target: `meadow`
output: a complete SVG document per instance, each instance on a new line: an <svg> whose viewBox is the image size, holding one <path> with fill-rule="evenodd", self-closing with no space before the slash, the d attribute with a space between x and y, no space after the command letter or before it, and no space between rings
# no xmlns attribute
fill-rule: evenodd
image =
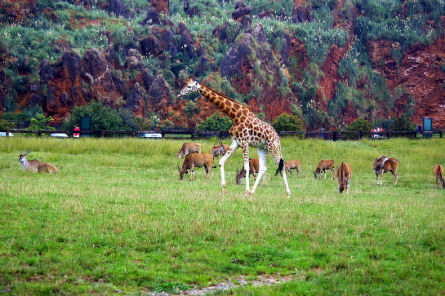
<svg viewBox="0 0 445 296"><path fill-rule="evenodd" d="M280 285L257 287L250 285L217 294L222 295L439 295L445 293L445 190L435 189L433 171L434 163L445 165L444 139L410 140L405 139L349 141L300 140L293 138L282 138L283 158L301 160L302 175L288 177L292 196L287 200L282 178L273 176L277 167L268 155L267 186L260 183L254 196L244 196L245 185L235 185L235 171L242 166L242 154L239 150L226 162L227 195L221 195L220 169L215 167L212 180L204 180L204 169L196 169L194 181L189 181L188 175L180 182L177 166L183 163L175 157L182 140L102 139L57 139L22 137L0 138L0 291L17 295L82 294L107 294L146 295L152 292L176 293L196 287L205 287L222 282L257 279L262 276L279 277L288 276L294 279ZM320 159L334 159L337 165L342 161L350 162L353 172L350 196L339 195L337 182L329 178L315 181L312 173ZM373 159L383 154L400 159L399 182L394 187L391 173L384 174L383 186L377 186L372 167ZM52 163L60 169L59 175L37 174L22 171L18 159L20 151L32 150L29 157ZM206 153L218 139L200 140ZM251 158L256 156L255 150L251 149Z"/></svg>

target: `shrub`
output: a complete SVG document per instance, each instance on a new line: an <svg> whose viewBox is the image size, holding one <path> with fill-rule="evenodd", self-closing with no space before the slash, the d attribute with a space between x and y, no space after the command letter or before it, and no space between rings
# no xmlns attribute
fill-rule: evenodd
<svg viewBox="0 0 445 296"><path fill-rule="evenodd" d="M390 127L390 130L393 131L414 131L415 129L415 124L411 122L410 118L408 116L404 115L403 115L399 117L393 117L392 119L392 123Z"/></svg>
<svg viewBox="0 0 445 296"><path fill-rule="evenodd" d="M83 116L91 116L91 130L138 130L139 126L133 114L127 110L122 109L118 111L111 109L111 107L103 105L101 102L93 102L87 105L73 108L71 115L68 120L65 121L63 125L64 129L73 129L75 125L80 127L80 118Z"/></svg>
<svg viewBox="0 0 445 296"><path fill-rule="evenodd" d="M228 131L232 125L232 121L229 117L225 116L222 116L221 113L217 112L210 116L205 120L199 124L198 123L197 129L200 130L221 131Z"/></svg>
<svg viewBox="0 0 445 296"><path fill-rule="evenodd" d="M358 118L360 119L357 119L347 126L346 129L348 131L352 131L369 132L372 128L371 124L369 121L362 118Z"/></svg>
<svg viewBox="0 0 445 296"><path fill-rule="evenodd" d="M53 121L53 117L49 116L50 117L45 117L45 115L41 114L39 114L39 115L34 118L33 118L30 120L30 124L27 130L56 130L54 129L56 128L47 126L47 123Z"/></svg>
<svg viewBox="0 0 445 296"><path fill-rule="evenodd" d="M273 127L278 131L303 131L302 127L303 123L301 119L294 115L292 115L285 113L283 113L276 117L272 124Z"/></svg>

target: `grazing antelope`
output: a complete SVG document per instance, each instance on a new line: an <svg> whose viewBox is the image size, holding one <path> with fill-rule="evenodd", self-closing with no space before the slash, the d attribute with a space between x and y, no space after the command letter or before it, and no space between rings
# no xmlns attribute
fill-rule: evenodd
<svg viewBox="0 0 445 296"><path fill-rule="evenodd" d="M352 175L352 171L351 167L348 163L344 162L343 161L339 167L338 166L337 173L337 179L339 187L339 194L341 194L346 188L346 194L349 195L350 182L351 180Z"/></svg>
<svg viewBox="0 0 445 296"><path fill-rule="evenodd" d="M219 145L214 145L212 149L212 153L213 157L219 157L224 155L228 149L228 145L224 144L223 145L221 141Z"/></svg>
<svg viewBox="0 0 445 296"><path fill-rule="evenodd" d="M284 166L285 166L285 170L289 172L290 175L292 175L292 171L290 170L295 169L296 171L296 175L298 178L298 174L301 172L300 167L300 161L298 160L287 160L289 161L285 161Z"/></svg>
<svg viewBox="0 0 445 296"><path fill-rule="evenodd" d="M177 156L179 160L182 157L191 153L200 153L201 151L201 144L199 143L184 143L181 148L178 152Z"/></svg>
<svg viewBox="0 0 445 296"><path fill-rule="evenodd" d="M436 183L436 188L438 188L438 180L439 180L443 189L445 189L445 185L443 177L443 169L442 165L438 164L437 163L434 167L433 171L436 178L435 185Z"/></svg>
<svg viewBox="0 0 445 296"><path fill-rule="evenodd" d="M259 159L249 159L249 174L252 174L254 178L255 181L256 179L256 174L259 173ZM236 184L241 184L242 180L246 175L246 171L243 166L241 170L236 172ZM263 184L266 184L266 181L264 173L263 176Z"/></svg>
<svg viewBox="0 0 445 296"><path fill-rule="evenodd" d="M318 165L315 171L314 170L314 175L315 179L318 179L319 175L323 173L326 180L326 170L330 170L332 175L332 180L334 180L335 171L334 160L321 160L318 164Z"/></svg>
<svg viewBox="0 0 445 296"><path fill-rule="evenodd" d="M190 180L193 180L194 174L194 168L197 167L204 167L205 169L205 179L210 173L210 178L211 180L212 172L212 168L213 162L214 160L212 155L207 153L194 153L186 155L181 169L178 168L180 174L180 178L182 181L184 174L187 174L189 169L191 170Z"/></svg>
<svg viewBox="0 0 445 296"><path fill-rule="evenodd" d="M394 158L389 158L385 156L381 156L381 157L375 159L374 163L373 164L373 169L376 175L377 182L378 186L383 184L382 180L383 174L389 171L393 174L394 178L394 185L396 185L398 181L398 176L397 171L399 163L399 160ZM379 179L380 176L380 181Z"/></svg>
<svg viewBox="0 0 445 296"><path fill-rule="evenodd" d="M19 158L19 162L21 163L23 170L27 170L31 172L44 173L59 173L59 169L54 166L51 164L43 162L41 162L36 159L31 160L27 160L27 154L31 152L32 151L29 151L24 154L20 154Z"/></svg>
<svg viewBox="0 0 445 296"><path fill-rule="evenodd" d="M300 161L298 160L289 160L284 162L284 167L287 172L291 175L293 175L291 170L294 169L296 170L296 174L298 178L298 174L301 172L300 167ZM277 175L276 173L275 177ZM281 175L281 172L280 173Z"/></svg>

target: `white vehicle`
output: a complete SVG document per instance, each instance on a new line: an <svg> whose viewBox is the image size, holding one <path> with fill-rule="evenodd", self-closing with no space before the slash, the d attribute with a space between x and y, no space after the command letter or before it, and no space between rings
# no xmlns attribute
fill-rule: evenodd
<svg viewBox="0 0 445 296"><path fill-rule="evenodd" d="M158 138L162 138L162 134L160 133L149 133L141 132L143 133L138 133L137 137L142 138L150 138L154 139Z"/></svg>
<svg viewBox="0 0 445 296"><path fill-rule="evenodd" d="M0 136L15 136L10 132L0 132Z"/></svg>
<svg viewBox="0 0 445 296"><path fill-rule="evenodd" d="M51 136L49 137L60 138L68 138L69 136L65 133L53 133L49 135Z"/></svg>

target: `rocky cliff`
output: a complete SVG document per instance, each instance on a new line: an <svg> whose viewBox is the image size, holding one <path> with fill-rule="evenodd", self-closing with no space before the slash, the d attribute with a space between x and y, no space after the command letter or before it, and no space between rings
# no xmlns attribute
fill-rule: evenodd
<svg viewBox="0 0 445 296"><path fill-rule="evenodd" d="M109 106L127 108L136 116L142 118L154 113L160 117L161 123L167 120L179 127L195 127L198 122L215 112L216 108L200 97L178 100L175 95L182 86L185 78L192 76L242 102L269 122L283 112L294 113L303 118L308 129L329 125L347 124L360 116L372 120L408 114L415 123L423 117L433 117L435 128L445 128L445 15L438 16L424 10L422 32L430 42L401 42L395 39L369 37L370 25L362 25L368 16L365 8L353 1L332 1L327 4L295 0L291 7L259 6L255 1L237 2L224 6L212 1L185 1L183 7L175 7L168 1L150 1L143 7L132 7L127 1L113 0L98 1L94 7L89 1L66 1L85 9L84 13L72 12L67 25L62 23L69 7L49 1L53 5L45 6L31 0L7 1L0 2L0 19L3 24L4 41L0 42L0 111L20 112L37 105L60 124L74 107L98 100ZM7 43L14 39L14 26L35 29L39 21L50 29L55 24L70 29L57 40L52 40L49 47L58 58L50 60L40 57L30 50L28 56L21 56L26 49L19 51ZM93 36L102 42L100 46L88 46L84 48L74 42L71 34L79 35L88 30L95 32ZM408 19L409 9L403 5L396 13L397 17ZM232 19L219 19L210 16L224 10ZM109 16L93 17L93 9L106 10ZM329 34L344 32L342 41L331 40ZM207 23L200 32L189 29L197 27L196 20ZM349 60L353 69L345 74L341 67ZM376 86L371 77L383 77L384 84ZM188 16L181 21L172 16L172 11ZM330 31L322 36L322 31L312 31L318 26ZM380 93L384 93L387 99L380 99ZM29 41L28 47L39 46ZM123 28L117 35L116 27ZM324 26L322 16L328 20Z"/></svg>

